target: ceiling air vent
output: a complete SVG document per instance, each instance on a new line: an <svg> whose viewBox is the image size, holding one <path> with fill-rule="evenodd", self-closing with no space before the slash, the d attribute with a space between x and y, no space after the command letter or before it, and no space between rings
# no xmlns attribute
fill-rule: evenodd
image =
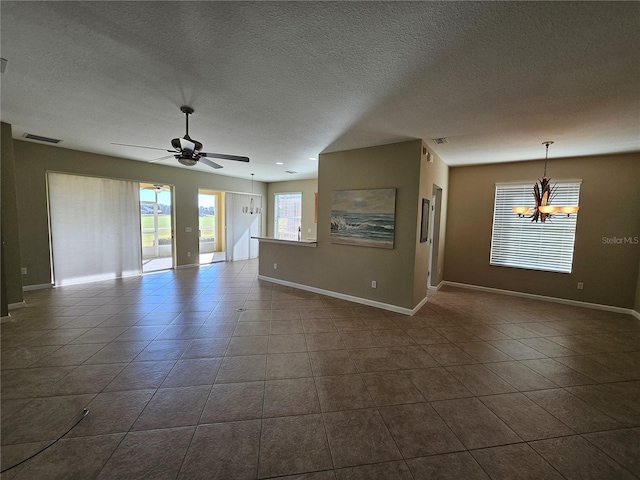
<svg viewBox="0 0 640 480"><path fill-rule="evenodd" d="M299 172L288 170L287 169L286 173L291 174L296 174Z"/></svg>
<svg viewBox="0 0 640 480"><path fill-rule="evenodd" d="M43 142L56 144L61 142L61 140L32 134L28 133L23 134L23 138L39 141Z"/></svg>
<svg viewBox="0 0 640 480"><path fill-rule="evenodd" d="M442 137L440 138L436 138L432 140L437 144L444 144L448 143L448 141L446 137Z"/></svg>

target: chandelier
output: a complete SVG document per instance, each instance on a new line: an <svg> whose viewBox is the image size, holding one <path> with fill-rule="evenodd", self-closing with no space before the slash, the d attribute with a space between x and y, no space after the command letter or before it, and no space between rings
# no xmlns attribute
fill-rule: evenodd
<svg viewBox="0 0 640 480"><path fill-rule="evenodd" d="M248 213L252 215L255 213L256 214L261 214L262 207L256 207L254 206L253 185L253 181L254 173L251 173L251 196L249 205L247 208L246 206L242 208L242 212L244 213Z"/></svg>
<svg viewBox="0 0 640 480"><path fill-rule="evenodd" d="M539 183L534 184L533 191L535 205L533 209L526 206L516 206L512 207L513 212L521 218L528 216L533 221L537 222L539 221L544 222L555 214L561 213L569 215L578 212L579 206L560 206L550 205L556 193L556 185L551 186L550 180L546 175L549 145L553 144L553 141L547 141L542 143L546 148L546 152L543 176Z"/></svg>

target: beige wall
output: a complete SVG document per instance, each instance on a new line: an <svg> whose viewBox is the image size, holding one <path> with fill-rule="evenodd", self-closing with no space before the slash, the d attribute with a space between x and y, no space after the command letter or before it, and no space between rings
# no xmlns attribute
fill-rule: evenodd
<svg viewBox="0 0 640 480"><path fill-rule="evenodd" d="M524 182L534 184L542 175L544 161L537 161L450 168L445 263L445 280L521 292L633 309L637 291L640 245L634 244L606 245L602 237L640 237L640 153L629 154L599 156L549 160L548 171L551 180L582 179L578 220L572 274L563 274L493 266L489 265L494 194L496 182ZM584 282L584 290L577 290L577 282Z"/></svg>
<svg viewBox="0 0 640 480"><path fill-rule="evenodd" d="M640 313L640 264L638 270L638 276L637 280L635 297L634 310L639 313Z"/></svg>
<svg viewBox="0 0 640 480"><path fill-rule="evenodd" d="M23 302L21 266L21 254L18 225L18 214L16 200L16 188L15 161L11 125L1 122L1 169L0 173L1 181L1 227L2 249L2 269L3 283L6 288L2 301L5 306Z"/></svg>
<svg viewBox="0 0 640 480"><path fill-rule="evenodd" d="M414 285L416 278L416 257L420 256L422 300L426 292L426 266L421 265L428 260L428 244L415 245L419 240L419 200L422 190L421 139L395 144L331 153L321 154L319 162L318 187L319 198L317 248L262 243L260 254L260 273L270 277L412 310L417 303ZM334 244L330 244L330 222L331 194L333 190L373 189L377 188L396 188L395 244L393 250ZM377 280L377 289L371 287L371 280ZM426 186L426 179L424 188L431 194L431 186ZM278 264L277 271L273 267L274 262ZM429 171L429 167L425 167L425 176Z"/></svg>
<svg viewBox="0 0 640 480"><path fill-rule="evenodd" d="M302 220L301 224L302 234L302 238L317 238L317 224L315 221L315 195L318 191L318 179L310 179L304 180L281 182L276 182L268 184L267 204L267 210L262 212L267 216L267 236L274 236L274 222L275 218L274 203L274 197L276 193L302 192Z"/></svg>
<svg viewBox="0 0 640 480"><path fill-rule="evenodd" d="M198 189L203 188L230 192L251 193L251 179L247 180L190 170L123 159L28 142L13 140L16 163L17 199L21 249L24 253L22 265L28 268L28 275L23 276L25 285L49 284L51 280L46 189L46 174L48 170L54 171L165 184L174 186L176 236L175 241L177 266L198 263ZM254 182L254 193L265 196L266 192L266 183ZM185 227L192 227L192 233L185 233ZM263 215L263 232L266 226ZM187 257L187 252L191 252L191 257Z"/></svg>

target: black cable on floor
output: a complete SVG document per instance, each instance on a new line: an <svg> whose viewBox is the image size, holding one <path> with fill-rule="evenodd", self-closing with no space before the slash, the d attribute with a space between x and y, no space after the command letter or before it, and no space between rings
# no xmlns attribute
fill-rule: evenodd
<svg viewBox="0 0 640 480"><path fill-rule="evenodd" d="M83 410L83 415L65 432L55 440L35 453L16 464L12 466L0 471L0 474L4 473L28 461L41 453L56 443L72 430L76 426L88 415L89 411L86 407Z"/></svg>

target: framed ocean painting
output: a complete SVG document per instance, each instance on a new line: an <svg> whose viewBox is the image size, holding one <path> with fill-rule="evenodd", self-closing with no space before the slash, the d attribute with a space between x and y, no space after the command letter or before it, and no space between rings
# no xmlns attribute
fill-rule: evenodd
<svg viewBox="0 0 640 480"><path fill-rule="evenodd" d="M333 191L331 206L331 227L330 242L334 244L340 244L390 249L394 249L395 208L396 188L386 189L352 190Z"/></svg>

